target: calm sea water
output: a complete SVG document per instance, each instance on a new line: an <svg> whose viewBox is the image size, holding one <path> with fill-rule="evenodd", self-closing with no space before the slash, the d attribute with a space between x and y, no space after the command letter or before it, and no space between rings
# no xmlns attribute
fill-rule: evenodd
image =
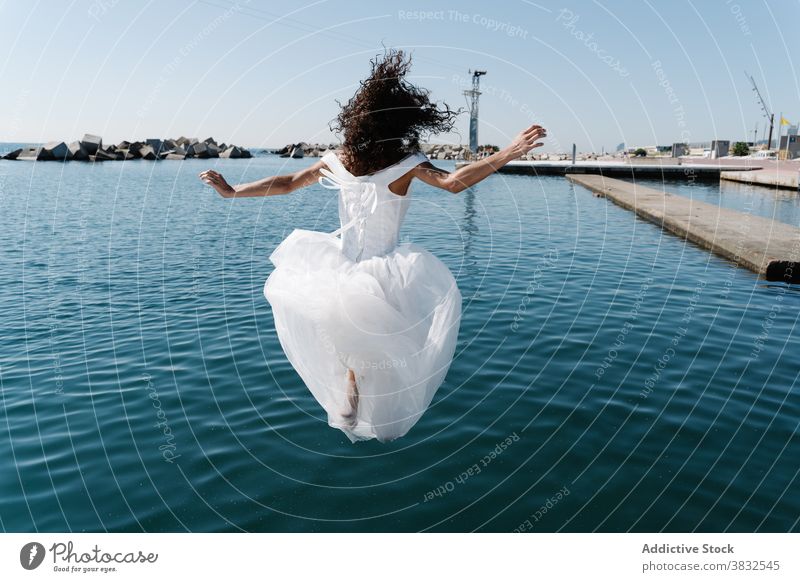
<svg viewBox="0 0 800 582"><path fill-rule="evenodd" d="M0 528L9 531L661 531L797 531L800 512L800 395L798 388L800 288L764 281L557 177L494 176L457 197L417 184L403 235L427 247L452 268L464 296L462 328L453 367L429 410L406 437L390 444L352 443L326 424L321 410L283 356L261 288L271 269L267 256L294 227L333 230L337 225L335 197L321 187L270 199L223 200L195 178L200 170L214 166L232 181L249 180L309 163L268 157L249 160L83 164L0 162ZM758 189L756 207L781 220L797 223L797 195ZM686 191L736 208L743 196L737 189L704 186Z"/></svg>

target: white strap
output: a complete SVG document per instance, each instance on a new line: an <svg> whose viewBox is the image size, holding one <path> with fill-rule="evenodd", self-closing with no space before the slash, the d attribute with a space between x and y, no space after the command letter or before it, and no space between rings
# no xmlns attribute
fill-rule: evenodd
<svg viewBox="0 0 800 582"><path fill-rule="evenodd" d="M343 199L351 219L345 224L330 234L337 237L347 230L357 225L361 226L359 233L359 245L360 249L356 260L359 260L364 250L365 241L364 230L364 222L377 210L378 202L377 190L375 182L366 182L347 180L322 167L319 171L324 175L318 179L319 184L328 189L339 189L341 194L345 189L357 195L357 199L348 205L348 201Z"/></svg>
<svg viewBox="0 0 800 582"><path fill-rule="evenodd" d="M408 156L396 164L387 168L381 172L383 181L388 184L392 183L410 171L418 165L429 160L422 152L416 152L416 153Z"/></svg>

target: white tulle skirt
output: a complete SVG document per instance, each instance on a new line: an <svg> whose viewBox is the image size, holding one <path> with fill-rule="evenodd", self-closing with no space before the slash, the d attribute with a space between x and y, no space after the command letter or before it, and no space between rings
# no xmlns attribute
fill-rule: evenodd
<svg viewBox="0 0 800 582"><path fill-rule="evenodd" d="M286 356L314 397L327 413L328 425L343 430L352 442L374 438L388 441L404 436L426 410L446 375L454 354L461 314L461 294L449 269L436 257L418 245L403 242L388 254L353 262L341 253L340 239L328 233L296 229L269 256L275 268L266 281L263 292L272 307L277 334ZM359 395L356 421L345 422L344 415L352 410L348 403L346 377L348 367L354 371Z"/></svg>

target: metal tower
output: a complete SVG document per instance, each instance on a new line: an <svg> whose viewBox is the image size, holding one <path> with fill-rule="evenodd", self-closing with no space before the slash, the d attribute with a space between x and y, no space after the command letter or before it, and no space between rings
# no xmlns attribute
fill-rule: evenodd
<svg viewBox="0 0 800 582"><path fill-rule="evenodd" d="M774 114L770 111L761 95L755 82L752 76L750 76L745 70L745 73L752 85L752 89L756 94L765 118L769 120L769 136L767 142L767 150L771 149L772 145L772 136L774 124Z"/></svg>
<svg viewBox="0 0 800 582"><path fill-rule="evenodd" d="M470 120L470 130L469 134L470 138L470 150L473 154L477 154L478 142L478 107L480 91L479 90L479 77L488 73L485 71L470 71L468 72L472 73L472 90L464 90L464 95L468 98L469 102Z"/></svg>

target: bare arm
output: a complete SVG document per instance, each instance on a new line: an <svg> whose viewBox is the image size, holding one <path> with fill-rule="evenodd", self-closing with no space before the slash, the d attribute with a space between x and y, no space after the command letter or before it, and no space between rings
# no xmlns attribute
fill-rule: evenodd
<svg viewBox="0 0 800 582"><path fill-rule="evenodd" d="M280 194L286 194L303 187L316 183L321 175L320 170L325 164L320 160L311 166L295 173L268 177L254 182L240 184L233 186L229 185L222 175L213 170L207 170L199 174L202 181L211 186L222 196L228 198L270 196Z"/></svg>
<svg viewBox="0 0 800 582"><path fill-rule="evenodd" d="M453 193L458 193L484 179L509 162L523 156L529 151L544 144L536 141L546 136L546 130L538 125L533 125L519 134L509 146L485 158L467 165L451 173L436 167L429 163L424 163L417 166L413 172L413 177L417 178L428 184Z"/></svg>

